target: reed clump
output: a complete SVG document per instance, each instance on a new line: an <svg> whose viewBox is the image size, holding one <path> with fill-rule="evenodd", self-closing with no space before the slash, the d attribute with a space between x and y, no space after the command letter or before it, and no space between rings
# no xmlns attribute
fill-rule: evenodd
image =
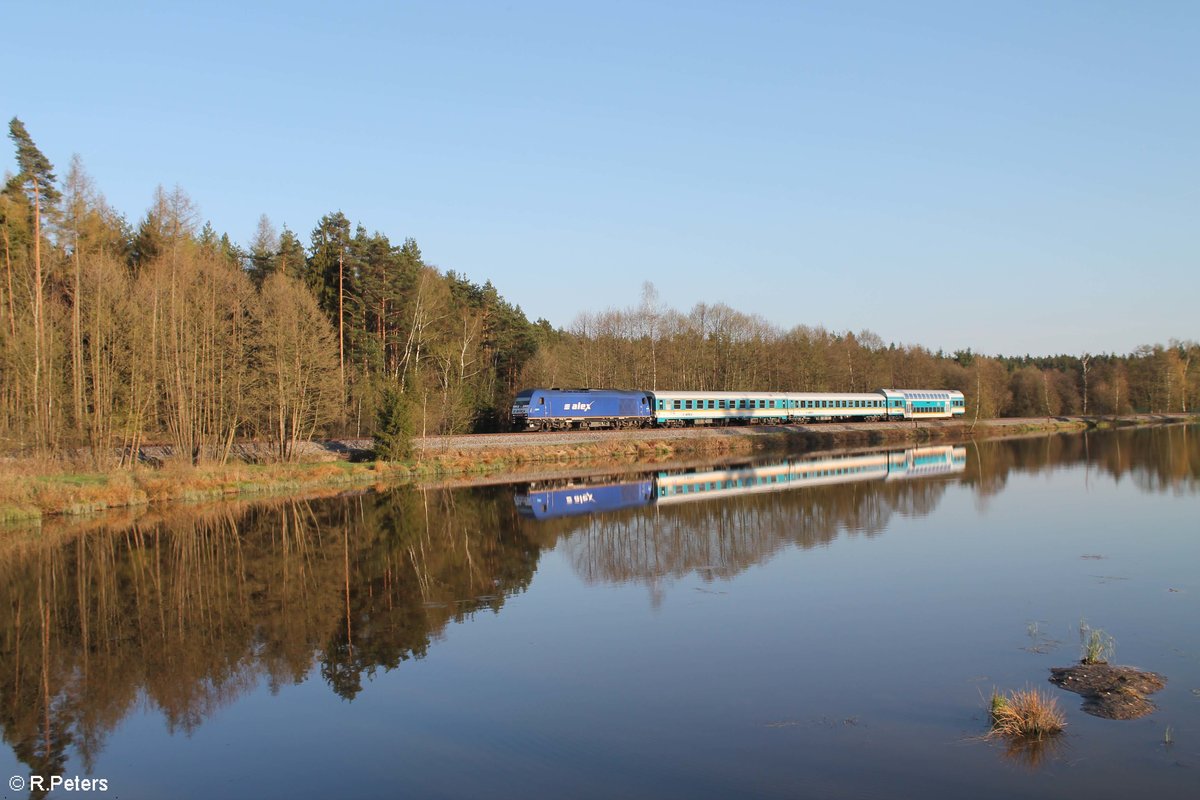
<svg viewBox="0 0 1200 800"><path fill-rule="evenodd" d="M1091 627L1086 620L1081 620L1080 625L1081 657L1081 663L1086 665L1107 664L1115 655L1115 639L1103 630Z"/></svg>
<svg viewBox="0 0 1200 800"><path fill-rule="evenodd" d="M989 705L989 717L991 725L989 736L1027 740L1040 740L1060 734L1066 727L1065 716L1059 708L1056 699L1049 694L1029 687L1004 694L994 690Z"/></svg>

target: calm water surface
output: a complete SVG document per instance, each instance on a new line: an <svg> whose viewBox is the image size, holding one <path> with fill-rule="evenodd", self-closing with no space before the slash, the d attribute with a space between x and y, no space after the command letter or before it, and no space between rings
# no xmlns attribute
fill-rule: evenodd
<svg viewBox="0 0 1200 800"><path fill-rule="evenodd" d="M235 506L0 535L0 779L35 774L105 778L108 793L51 795L130 798L569 798L894 797L945 798L1199 796L1200 780L1200 429L1175 427L747 465L724 469L451 491L411 489L306 502ZM1048 685L1048 669L1077 661L1081 618L1116 637L1116 660L1165 675L1155 714L1131 722L1086 716L1077 697ZM1066 735L1048 748L1014 750L984 739L986 695L1030 684L1055 693L1070 723ZM0 798L42 797L45 793L0 786Z"/></svg>

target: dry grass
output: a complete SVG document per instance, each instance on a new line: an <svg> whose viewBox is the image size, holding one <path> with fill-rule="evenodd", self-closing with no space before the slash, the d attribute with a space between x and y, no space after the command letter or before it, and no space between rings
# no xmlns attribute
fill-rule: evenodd
<svg viewBox="0 0 1200 800"><path fill-rule="evenodd" d="M1003 694L994 690L990 701L989 714L991 729L989 736L1026 740L1039 740L1062 733L1066 725L1065 717L1059 708L1056 699L1048 693L1028 687L1022 690L1016 690Z"/></svg>
<svg viewBox="0 0 1200 800"><path fill-rule="evenodd" d="M239 463L199 466L168 462L160 469L141 467L104 473L79 473L50 468L34 469L27 465L6 465L0 469L0 523L26 524L48 516L86 514L102 510L178 501L201 502L236 496L258 496L311 490L329 486L360 485L386 479L397 480L410 476L404 465L352 464L345 462L328 462L258 465Z"/></svg>

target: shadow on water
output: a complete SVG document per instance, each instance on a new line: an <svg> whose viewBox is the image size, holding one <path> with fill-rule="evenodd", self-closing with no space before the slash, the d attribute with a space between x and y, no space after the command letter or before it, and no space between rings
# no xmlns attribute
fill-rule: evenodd
<svg viewBox="0 0 1200 800"><path fill-rule="evenodd" d="M894 515L922 517L938 506L951 482L970 488L981 505L1004 490L1011 476L1085 465L1089 475L1131 482L1144 492L1194 493L1200 485L1200 436L1195 429L1175 427L974 443L963 446L859 454L555 484L466 490L405 488L315 501L233 504L200 511L179 509L125 525L122 520L48 525L37 535L6 535L0 545L0 722L4 740L34 774L63 774L74 757L89 771L112 733L140 703L161 713L170 732L190 732L257 685L277 689L306 680L315 666L331 691L348 702L360 696L365 678L425 656L449 625L483 611L500 612L508 598L529 588L544 548L562 547L573 569L588 582L653 581L693 573L707 580L735 575L787 548L819 548L842 536L877 537ZM1017 759L1035 765L1045 754L1019 753Z"/></svg>

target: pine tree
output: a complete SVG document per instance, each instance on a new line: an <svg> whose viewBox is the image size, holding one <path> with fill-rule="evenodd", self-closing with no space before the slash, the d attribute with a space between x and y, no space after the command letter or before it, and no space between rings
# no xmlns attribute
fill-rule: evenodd
<svg viewBox="0 0 1200 800"><path fill-rule="evenodd" d="M61 196L55 185L56 179L50 161L36 146L22 122L16 116L10 121L9 134L17 149L16 158L19 170L15 181L30 199L33 222L32 262L33 266L33 299L32 316L34 348L32 394L36 434L39 444L47 444L50 434L50 423L48 367L45 363L46 338L45 327L45 293L46 275L42 263L41 246L43 219Z"/></svg>
<svg viewBox="0 0 1200 800"><path fill-rule="evenodd" d="M280 247L280 238L276 234L270 220L266 214L261 214L256 231L250 244L247 271L256 288L260 288L268 275L275 271Z"/></svg>
<svg viewBox="0 0 1200 800"><path fill-rule="evenodd" d="M34 207L34 212L43 211L57 203L62 195L56 187L56 177L53 172L53 166L45 155L37 148L24 125L18 118L14 117L10 122L9 136L16 146L18 169L17 180L25 187L31 198L38 198L41 207Z"/></svg>
<svg viewBox="0 0 1200 800"><path fill-rule="evenodd" d="M305 276L306 262L305 250L300 240L285 224L279 237L277 253L274 266L277 271L294 279L301 280Z"/></svg>
<svg viewBox="0 0 1200 800"><path fill-rule="evenodd" d="M398 461L407 458L411 455L414 432L413 414L406 396L395 387L390 387L385 391L377 417L376 441L375 452L376 458L388 461Z"/></svg>

